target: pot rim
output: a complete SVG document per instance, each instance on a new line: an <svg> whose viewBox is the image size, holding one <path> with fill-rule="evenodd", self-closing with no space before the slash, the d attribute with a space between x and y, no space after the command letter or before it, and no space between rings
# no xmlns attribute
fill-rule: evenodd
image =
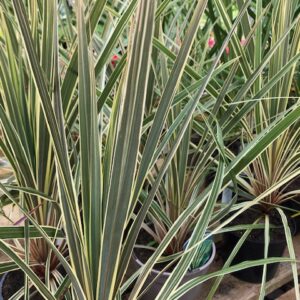
<svg viewBox="0 0 300 300"><path fill-rule="evenodd" d="M288 222L290 219L292 227L292 229L290 225L289 227L291 232L292 237L293 236L296 234L297 228L295 220L292 217L285 213L286 218L287 216ZM285 236L282 240L277 240L279 239L273 240L270 239L270 244L283 244L283 243L287 244ZM240 235L236 233L238 231L228 231L222 234L228 235L226 234L232 235L240 239L241 237ZM262 244L266 241L248 239L250 238L248 236L247 239L244 241L248 241L257 244ZM263 227L262 229L255 229L258 230L264 231ZM250 224L239 224L242 225L252 225ZM284 225L283 228L283 233L284 231ZM229 216L231 215L229 212ZM239 217L238 215L237 219ZM228 226L230 224L229 222ZM264 235L264 233L261 234Z"/></svg>
<svg viewBox="0 0 300 300"><path fill-rule="evenodd" d="M5 272L2 276L0 280L0 300L3 300L3 294L2 296L3 289L3 285L6 278L9 272Z"/></svg>
<svg viewBox="0 0 300 300"><path fill-rule="evenodd" d="M199 268L187 272L186 275L190 276L198 273L201 272L209 267L213 261L215 257L216 253L216 247L214 242L212 240L212 250L211 255L209 259L204 265ZM150 272L158 275L159 274L166 276L170 276L172 272L162 272L158 270L154 269L153 268ZM140 261L134 253L133 252L133 257L134 259L141 267L145 265L145 264Z"/></svg>
<svg viewBox="0 0 300 300"><path fill-rule="evenodd" d="M287 244L286 239L278 240L271 240L270 238L269 245L276 244ZM266 242L263 240L249 239L249 237L247 237L247 239L243 242L250 242L256 244L263 244ZM235 233L237 232L230 231L223 233L226 235L228 234L233 236L239 239L243 237L238 234ZM261 234L264 235L264 233ZM292 235L294 234L292 233L291 233Z"/></svg>

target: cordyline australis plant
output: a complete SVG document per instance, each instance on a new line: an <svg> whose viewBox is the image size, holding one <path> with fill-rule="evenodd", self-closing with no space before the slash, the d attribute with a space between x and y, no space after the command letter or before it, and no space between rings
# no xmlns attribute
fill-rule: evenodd
<svg viewBox="0 0 300 300"><path fill-rule="evenodd" d="M243 186L252 196L258 196L270 188L272 188L272 192L262 200L261 205L263 210L267 212L287 200L291 199L299 194L299 188L289 188L289 183L300 174L299 165L300 146L299 142L300 138L299 121L287 130L277 139L256 159L252 163L245 173L247 179L243 182ZM253 93L256 93L264 88L270 79L286 66L290 60L297 59L299 62L300 40L300 28L299 15L295 14L299 8L299 1L276 1L267 6L273 13L269 16L261 1L257 1L256 5L257 17L256 15L258 25L256 29L253 49L250 53L253 64L258 65L268 54L270 50L279 40L285 36L285 40L276 51L270 60L267 67L268 71L264 74L260 75L253 87ZM296 64L294 64L281 80L275 85L268 92L255 107L249 118L245 119L245 131L246 141L252 140L255 134L258 134L272 122L277 118L285 114L299 102L299 95L297 91L299 84L295 78ZM268 34L269 27L271 30ZM271 24L266 26L263 24Z"/></svg>
<svg viewBox="0 0 300 300"><path fill-rule="evenodd" d="M56 241L54 237L61 237L61 217L57 201L58 197L55 165L53 149L50 145L51 139L41 107L39 97L32 76L27 72L29 68L27 60L23 56L23 49L18 34L15 30L11 7L6 2L2 3L0 20L1 24L1 40L0 54L1 66L0 70L1 84L1 99L0 112L2 136L0 142L3 153L10 162L15 174L16 185L7 187L13 191L18 191L17 198L20 204L29 212L51 237L59 250L63 255L68 256L65 240ZM24 244L15 239L12 248L23 260L32 265L32 269L42 278L51 282L52 286L59 286L62 281L62 276L59 271L60 263L56 256L51 252L49 247L43 239L33 239L29 241L28 237L32 235L33 228L25 217L18 222L25 221L25 227L23 231L14 224L9 229L12 233L16 233L15 238L26 237ZM46 50L49 45L48 34L38 34L39 22L37 16L38 11L32 2L31 9L33 43L40 48L40 64L44 71L44 79L51 83L54 70L52 66L52 58L47 51L52 51L51 47ZM33 191L33 193L23 193L19 187L25 187L25 191ZM50 22L45 15L45 24ZM10 265L10 269L15 269L16 265ZM45 11L50 8L45 5Z"/></svg>
<svg viewBox="0 0 300 300"><path fill-rule="evenodd" d="M299 1L284 2L279 0L268 3L256 0L254 14L244 19L241 34L247 38L243 46L247 54L244 58L243 73L249 72L249 67L253 69L264 67L263 71L253 81L253 85L247 94L242 97L238 92L239 100L245 104L241 111L236 113L236 117L243 113L242 130L241 134L249 145L245 149L265 130L271 127L276 120L281 119L299 106L299 96L297 92L297 83L295 79L295 70L300 57L299 52L300 43L299 36L300 32L299 13ZM294 197L299 193L299 189L291 190L289 186L290 182L299 175L299 115L298 120L281 134L277 134L273 142L260 154L252 162L237 178L241 188L239 198L253 200L237 204L239 208L245 206L249 207L253 206L262 212L260 221L265 222L265 257L267 257L270 237L269 224L272 220L269 216L273 216L274 212L282 219L288 250L291 257L295 257L292 242L290 229L285 215L280 206L283 202ZM265 264L260 298L263 299L265 292L265 282L266 266ZM292 266L295 287L298 287L298 276L295 263ZM226 27L230 28L229 16L223 13L223 18ZM295 288L296 298L299 299L299 289ZM228 266L234 257L233 255L224 266ZM255 104L251 104L252 99L259 99ZM238 41L236 40L232 47L238 47ZM252 109L248 109L249 114L245 113L247 107ZM242 157L244 151L237 156ZM249 233L244 235L244 241ZM217 280L216 286L221 281Z"/></svg>
<svg viewBox="0 0 300 300"><path fill-rule="evenodd" d="M3 187L9 200L18 204L28 220L23 233L19 233L19 238L25 235L26 243L23 254L29 259L23 261L22 257L14 252L14 248L2 242L2 250L17 263L9 269L20 267L28 274L25 295L29 293L28 286L34 285L45 298L53 299L70 294L68 288L72 282L72 293L80 299L108 299L113 297L122 278L117 278L117 274L124 230L128 219L127 215L130 204L139 147L144 105L144 87L147 83L152 35L155 2L140 3L132 23L134 39L130 45L130 55L110 112L111 118L107 128L99 131L98 121L104 119L103 115L98 116L98 107L97 100L95 78L102 71L102 67L110 53L108 48L114 46L130 16L135 10L137 1L133 1L126 9L112 37L107 42L107 49L99 54L95 74L93 53L89 45L90 33L94 31L104 7L104 1L97 1L87 17L89 21L85 21L83 1L78 1L76 7L78 40L63 78L58 65L60 54L57 29L58 11L56 1L33 2L27 7L20 1L14 1L12 5L8 2L1 8L4 25L2 29L5 34L3 59L7 66L11 62L11 77L2 77L2 89L5 93L5 101L1 107L2 111L1 120L4 137L3 147L8 147L6 153L14 168L18 185L25 189L14 187L20 191L18 200L13 199ZM72 117L79 122L80 140L74 144L71 139ZM24 152L25 143L32 142L31 148L38 151L46 146L44 158L34 152ZM37 257L41 252L37 246L37 253L30 251L28 245L41 244L47 247L44 252L45 257ZM53 255L65 272L59 273L56 267L52 270L51 259ZM44 162L46 167L49 183L39 173ZM44 276L38 277L39 273L35 270L37 264L46 268ZM45 215L45 221L41 220L38 213L30 214L32 206ZM74 98L78 99L73 110L78 110L79 114L67 110ZM22 127L28 117L37 119L28 121L28 126L34 126L31 132ZM14 120L13 116L20 111L20 116L25 118L23 124ZM45 131L45 136L36 136L31 140L27 135L39 133ZM39 174L38 180L47 185L47 189L40 187L36 181ZM67 253L60 251L62 244L68 244ZM27 162L30 153L35 164ZM37 174L34 178L35 166L40 164ZM21 175L17 167L19 163L23 167ZM57 226L50 230L41 225ZM106 140L105 147L101 148L102 138ZM10 228L9 236L13 237L14 228ZM51 210L46 207L48 202L54 206ZM62 241L61 226L66 235ZM12 92L17 99L8 98ZM74 93L78 80L78 94ZM14 43L20 43L20 47L14 48ZM52 222L48 218L55 218L57 213L57 219ZM15 130L14 126L20 126L20 131ZM49 138L49 145L42 140ZM39 230L35 232L29 223ZM6 81L10 89L6 91ZM14 109L10 109L9 105L15 105ZM23 201L21 191L26 197ZM40 38L43 43L40 49ZM39 124L41 118L44 124ZM18 140L24 138L24 143ZM26 182L32 177L32 182ZM74 79L74 72L78 73ZM20 78L25 80L19 83Z"/></svg>
<svg viewBox="0 0 300 300"><path fill-rule="evenodd" d="M38 102L35 106L42 111L41 115L45 120L49 134L54 158L49 160L55 170L55 188L58 197L50 200L60 207L59 219L55 225L63 224L68 246L68 254L59 251L54 240L38 225L40 234L45 238L50 248L46 255L55 255L69 275L64 279L62 274L55 288L47 279L44 283L34 273L34 266L28 269L29 261L23 263L20 257L13 257L19 267L27 266L27 271L30 280L47 299L58 298L71 283L78 298L97 299L111 298L115 292L111 283L117 280L116 275L123 237L124 226L126 226L128 209L130 203L139 146L144 105L144 87L147 83L152 35L155 1L139 4L133 24L135 38L130 46L128 64L120 82L120 88L117 92L111 113L111 121L106 132L99 131L94 65L92 52L88 45L88 33L93 32L103 9L105 3L100 1L96 2L89 22L85 22L83 1L77 1L77 26L78 42L67 71L62 85L58 66L59 48L57 37L57 2L53 1L32 5L30 12L37 18L44 16L41 25L37 19L37 37L41 26L44 30L45 44L42 48L42 54L36 51L34 25L30 24L27 9L22 2L16 0L13 4L14 16L8 3L2 14L8 14L18 25L19 35L15 37L22 42L23 48L19 55L29 66L30 71L23 76L29 77ZM72 158L77 146L70 147L67 123L64 119L62 104L72 101L77 78L72 82L74 66L78 71L79 146L80 156ZM19 202L30 223L44 225L38 218L31 217L26 206ZM13 139L13 134L6 131L13 125L9 118L1 118L6 135ZM136 2L127 7L127 17L133 13ZM40 54L48 60L49 71L41 62ZM22 186L31 187L39 191L39 186L18 182ZM107 139L104 150L100 145L103 135ZM47 265L48 256L39 262ZM102 53L99 58L100 63L107 53ZM25 255L35 254L25 249ZM123 28L127 18L120 21ZM30 165L25 168L29 173L32 169ZM30 101L31 92L24 100ZM10 248L9 256L15 255ZM6 29L7 36L12 32ZM45 78L45 73L49 74L49 78ZM44 214L50 213L46 208ZM24 73L22 68L18 74ZM55 229L52 237L56 237ZM31 108L25 107L24 112ZM68 81L68 87L63 84ZM27 225L24 230L29 230Z"/></svg>
<svg viewBox="0 0 300 300"><path fill-rule="evenodd" d="M24 290L19 291L28 299L33 291L31 285L46 299L120 299L128 287L137 278L129 298L136 299L142 290L144 281L186 220L205 203L205 208L193 231L187 248L158 298L173 299L210 277L203 276L177 289L195 253L195 246L202 243L212 214L217 195L231 181L233 174L238 174L280 134L298 119L300 109L297 105L287 114L273 121L267 129L261 132L241 155L228 164L221 141L242 118L243 114L232 114L236 111L249 110L256 102L257 94L249 104L241 103L238 96L230 98L233 110L225 114L223 120L217 120L214 109L207 116L212 116L202 131L210 136L219 135L208 146L208 156L216 150L223 155L216 156L217 171L214 181L184 209L168 230L156 250L142 269L126 282L124 278L137 236L162 180L187 130L196 110L203 112L201 100L206 88L211 96L211 109L220 105L218 94L225 96L230 79L223 88L212 85L215 70L230 39L236 40L235 30L250 3L248 0L240 10L236 21L227 31L227 37L204 77L198 78L188 64L188 56L199 26L199 21L208 1L197 1L193 15L188 23L184 39L176 56L169 51L162 40L153 39L155 22L163 17L166 7L173 4L171 0L163 1L159 6L154 0L144 1L133 0L121 7L119 14L104 1L89 2L81 0L75 1L76 30L71 21L63 24L58 20L58 1L24 1L14 0L1 3L1 122L2 135L1 146L14 169L16 178L15 186L0 185L7 201L16 204L25 216L25 226L1 228L0 248L12 261L0 264L1 273L20 268L25 274ZM152 47L171 61L171 71L166 77L158 103L154 108L146 103L146 95L154 94L155 86L149 84ZM183 106L173 125L165 131L167 117L181 83L195 93L192 97L176 98ZM149 172L166 147L167 155L146 199L139 197ZM238 95L243 97L267 63L267 57L255 71L248 70L244 76L245 84ZM271 258L256 262L248 262L235 266L235 270L276 261L294 261L292 254L290 258ZM106 71L117 45L124 50L112 73ZM68 27L67 49L63 49L58 41L58 29ZM244 68L245 54L241 48L237 48L235 65ZM259 96L263 96L285 73L281 69ZM14 238L24 239L21 251L5 241ZM189 81L182 81L182 75L187 72L194 74ZM208 276L217 276L233 271L227 268ZM215 0L222 14L226 13L221 0ZM122 47L124 36L129 37L127 49ZM104 21L107 31L97 30ZM39 259L31 246L44 255ZM78 127L79 135L75 140L72 134ZM226 223L222 223L212 234L220 230ZM135 211L139 198L142 205ZM169 141L176 129L176 138Z"/></svg>

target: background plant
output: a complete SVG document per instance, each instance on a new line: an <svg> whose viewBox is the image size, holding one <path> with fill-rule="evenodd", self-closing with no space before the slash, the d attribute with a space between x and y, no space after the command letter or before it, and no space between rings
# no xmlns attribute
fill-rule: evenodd
<svg viewBox="0 0 300 300"><path fill-rule="evenodd" d="M292 182L294 178L299 175L299 124L296 123L270 145L265 152L256 159L247 171L246 176L251 181L247 183L247 179L243 180L243 185L251 195L256 196L260 194L272 186L274 186L281 180L288 182ZM258 134L274 120L284 114L299 101L299 95L296 91L297 82L295 77L296 69L296 64L287 73L265 96L255 107L249 118L245 118L245 141L253 139L254 134ZM299 5L298 1L280 2L272 3L271 8L273 12L270 16L266 10L267 6L263 7L263 3L258 1L256 5L257 14L262 13L261 20L256 29L254 51L249 53L253 63L257 65L267 54L269 49L283 36L289 26L292 26ZM266 84L266 82L285 66L288 60L298 55L300 48L299 36L300 32L299 21L297 19L293 29L288 35L285 40L274 54L271 59L267 67L267 72L261 75L255 83L253 87L254 93L262 89ZM285 201L294 197L299 193L299 189L292 191L288 189L289 184L283 185L279 185L268 197L264 199L262 204L266 210L273 208L268 205L279 205ZM260 17L256 15L256 20Z"/></svg>

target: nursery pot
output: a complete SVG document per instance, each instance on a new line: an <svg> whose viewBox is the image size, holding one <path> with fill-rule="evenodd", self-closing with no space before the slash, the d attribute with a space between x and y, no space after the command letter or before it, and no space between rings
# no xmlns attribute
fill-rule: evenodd
<svg viewBox="0 0 300 300"><path fill-rule="evenodd" d="M264 259L264 249L265 245L264 240L264 229L254 229L259 232L260 238L257 238L250 235L248 237L244 242L237 253L231 264L234 265L246 261L253 260ZM260 283L262 279L263 271L263 265L261 266L253 267L238 271L231 274L243 281L254 283ZM270 235L270 239L268 251L268 257L280 257L282 256L286 246L286 241L284 237L279 238L271 234ZM223 234L224 249L223 254L224 260L226 260L232 252L235 246L238 242L241 237L241 233L233 231L231 232L227 232ZM274 277L280 263L273 263L267 265L266 281L269 281ZM290 227L294 226L292 222L290 222ZM293 228L291 231L293 232Z"/></svg>
<svg viewBox="0 0 300 300"><path fill-rule="evenodd" d="M18 291L23 287L24 287L24 273L20 270L14 270L16 271L12 271L2 274L0 278L0 300L4 300L9 299ZM42 300L44 299L35 289L35 293L31 288L30 300Z"/></svg>
<svg viewBox="0 0 300 300"><path fill-rule="evenodd" d="M259 241L251 240L247 239L243 244L233 260L232 265L234 265L245 261L263 259L264 257L264 241ZM258 267L253 267L242 270L232 273L232 275L244 281L255 283L260 283L262 279L263 271L263 266L256 266ZM282 256L286 246L286 241L284 240L280 241L270 240L268 252L268 257L280 257ZM241 238L233 232L229 232L224 234L224 238L226 258L228 257L239 240ZM280 263L274 263L272 264L268 264L267 267L266 280L269 281L274 277Z"/></svg>
<svg viewBox="0 0 300 300"><path fill-rule="evenodd" d="M296 212L300 212L300 195L298 194L293 196L293 198L288 200L284 202L282 206L286 208L285 213L289 216L290 216L291 223L293 223L294 235L295 235L300 232L300 215L296 216L292 216L298 213ZM288 192L292 192L298 190L299 190L300 184L300 176L298 176L290 182L285 187L285 191Z"/></svg>
<svg viewBox="0 0 300 300"><path fill-rule="evenodd" d="M295 235L300 232L300 215L295 217L291 217L297 212L288 211L287 209L286 214L288 214L290 217L292 226L294 227L290 229L293 230L294 228L294 235ZM283 206L294 210L300 212L300 203L298 203L292 200L288 200L290 201L285 202ZM297 199L298 201L300 200L298 199Z"/></svg>
<svg viewBox="0 0 300 300"><path fill-rule="evenodd" d="M148 290L138 299L145 300L154 300L171 274L170 272L165 272L161 273L161 271L153 269L149 275L146 281L142 290ZM212 250L210 258L204 265L199 268L192 271L186 273L182 280L180 285L181 285L192 279L196 278L202 275L206 274L215 257L216 252L216 248L214 243L212 243ZM181 300L198 300L200 297L202 289L202 284L199 284L184 295L178 299ZM133 258L133 262L135 266L136 270L144 265L134 254ZM159 277L156 278L159 273ZM151 283L155 279L155 280L151 285Z"/></svg>
<svg viewBox="0 0 300 300"><path fill-rule="evenodd" d="M19 271L13 271L5 273L1 275L0 284L0 300L3 300L8 299L21 288L24 284L24 276L23 272Z"/></svg>

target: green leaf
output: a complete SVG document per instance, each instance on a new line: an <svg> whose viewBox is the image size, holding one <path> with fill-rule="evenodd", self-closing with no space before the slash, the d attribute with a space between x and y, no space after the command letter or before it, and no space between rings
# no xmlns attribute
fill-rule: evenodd
<svg viewBox="0 0 300 300"><path fill-rule="evenodd" d="M25 237L24 226L2 226L0 229L0 239L2 240L9 239L7 240L14 239L24 239ZM65 236L62 230L59 230L55 227L43 226L41 227L50 238L65 238ZM37 228L31 225L28 229L29 231L29 238L41 238L43 237Z"/></svg>
<svg viewBox="0 0 300 300"><path fill-rule="evenodd" d="M105 222L103 230L103 239L104 241L101 254L101 261L99 271L97 299L112 299L114 292L110 283L116 281L118 263L120 254L123 236L123 228L126 223L127 214L131 199L137 165L138 151L142 129L142 122L145 109L146 95L146 88L149 76L152 42L154 27L154 19L155 5L156 1L151 0L140 2L136 18L135 30L133 34L133 39L128 58L128 68L126 72L127 77L123 84L119 107L114 107L118 110L117 129L112 148L114 152L113 162L109 177L110 179L106 201Z"/></svg>
<svg viewBox="0 0 300 300"><path fill-rule="evenodd" d="M213 272L209 274L200 276L194 279L190 280L186 283L181 286L176 291L172 293L170 299L174 300L179 298L185 294L187 292L194 287L215 277L222 276L238 271L257 266L260 266L264 264L269 264L281 262L291 262L295 263L295 260L289 259L291 258L279 257L276 257L272 258L258 260L250 261L243 262L238 264L219 271Z"/></svg>

